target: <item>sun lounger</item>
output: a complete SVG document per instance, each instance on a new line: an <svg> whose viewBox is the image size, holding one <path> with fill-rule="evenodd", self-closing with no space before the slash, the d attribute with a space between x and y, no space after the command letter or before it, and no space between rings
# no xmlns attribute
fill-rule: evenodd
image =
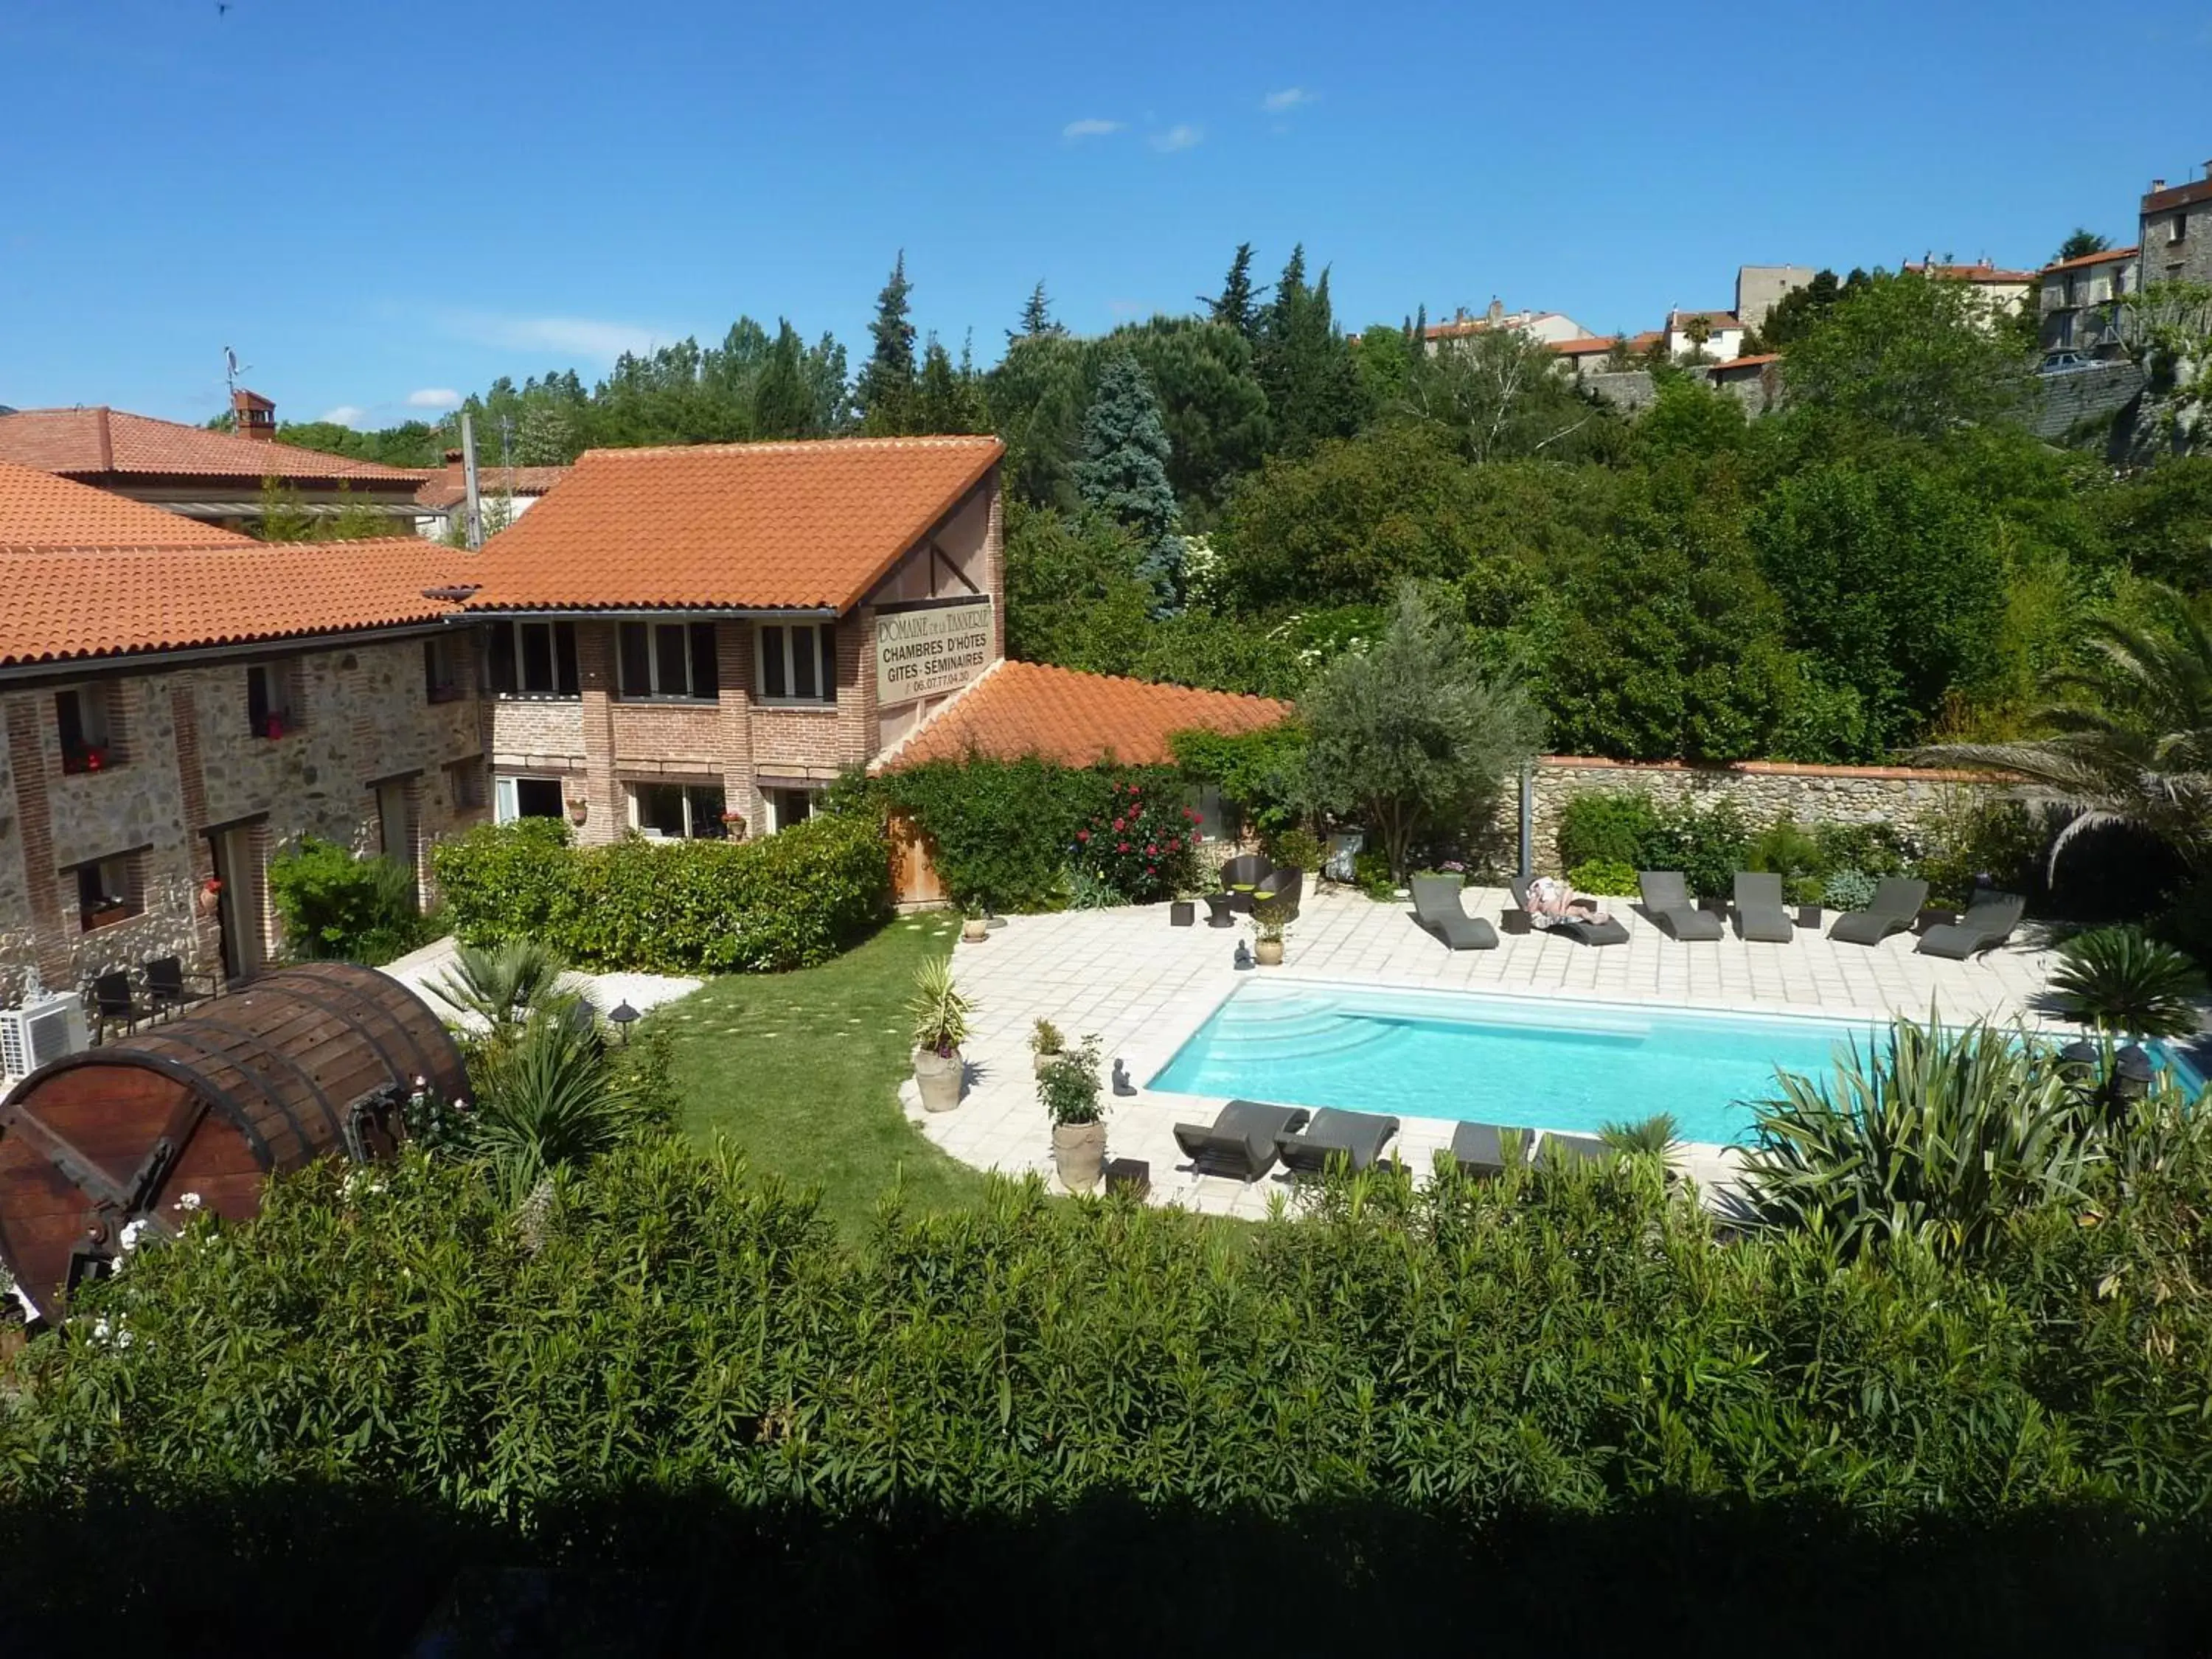
<svg viewBox="0 0 2212 1659"><path fill-rule="evenodd" d="M1723 919L1697 908L1688 894L1684 876L1679 872L1639 872L1638 884L1646 915L1666 933L1681 942L1717 940L1724 936Z"/></svg>
<svg viewBox="0 0 2212 1659"><path fill-rule="evenodd" d="M1747 940L1789 944L1795 937L1795 923L1786 906L1781 875L1778 873L1740 872L1734 877L1734 897L1739 937Z"/></svg>
<svg viewBox="0 0 2212 1659"><path fill-rule="evenodd" d="M1263 1176L1276 1163L1278 1137L1303 1128L1311 1116L1307 1109L1243 1100L1232 1100L1221 1109L1211 1127L1177 1123L1172 1132L1180 1148L1203 1173L1229 1175L1248 1182Z"/></svg>
<svg viewBox="0 0 2212 1659"><path fill-rule="evenodd" d="M1487 920L1467 916L1461 898L1461 884L1456 878L1414 875L1411 879L1410 889L1417 918L1422 926L1439 937L1454 951L1494 949L1499 942L1495 929Z"/></svg>
<svg viewBox="0 0 2212 1659"><path fill-rule="evenodd" d="M1486 1179L1504 1173L1517 1158L1509 1158L1505 1144L1507 1135L1518 1137L1522 1144L1518 1157L1526 1157L1527 1132L1469 1121L1460 1123L1454 1131L1449 1152L1463 1173Z"/></svg>
<svg viewBox="0 0 2212 1659"><path fill-rule="evenodd" d="M1895 933L1909 931L1927 900L1929 886L1925 881L1898 877L1882 878L1868 908L1842 915L1832 925L1828 935L1831 939L1870 946Z"/></svg>
<svg viewBox="0 0 2212 1659"><path fill-rule="evenodd" d="M1584 945L1595 946L1626 943L1630 936L1624 924L1615 918L1609 917L1602 921L1589 920L1553 921L1535 930L1559 935ZM1531 915L1526 879L1516 878L1509 884L1516 906L1523 912Z"/></svg>
<svg viewBox="0 0 2212 1659"><path fill-rule="evenodd" d="M1536 1168L1561 1167L1576 1164L1601 1163L1613 1155L1611 1148L1595 1136L1544 1132L1532 1161Z"/></svg>
<svg viewBox="0 0 2212 1659"><path fill-rule="evenodd" d="M1334 1155L1347 1158L1353 1170L1368 1169L1378 1159L1383 1148L1400 1129L1400 1119L1391 1116L1324 1108L1314 1114L1304 1133L1281 1133L1275 1142L1285 1164L1294 1172L1308 1175L1322 1175Z"/></svg>
<svg viewBox="0 0 2212 1659"><path fill-rule="evenodd" d="M1917 943L1917 952L1962 961L2007 941L2024 915L2025 902L2021 896L1992 890L1974 900L1960 923L1931 927Z"/></svg>

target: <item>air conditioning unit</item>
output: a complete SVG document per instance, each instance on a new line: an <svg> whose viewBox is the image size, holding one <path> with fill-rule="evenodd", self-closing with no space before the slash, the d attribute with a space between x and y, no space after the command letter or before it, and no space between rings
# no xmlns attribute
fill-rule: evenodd
<svg viewBox="0 0 2212 1659"><path fill-rule="evenodd" d="M14 1009L0 1009L0 1075L20 1079L55 1060L89 1047L88 1027L82 1000L73 994L55 991Z"/></svg>

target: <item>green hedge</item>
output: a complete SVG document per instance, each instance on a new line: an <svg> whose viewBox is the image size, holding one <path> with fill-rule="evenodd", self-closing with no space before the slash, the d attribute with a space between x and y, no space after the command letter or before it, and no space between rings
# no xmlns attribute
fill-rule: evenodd
<svg viewBox="0 0 2212 1659"><path fill-rule="evenodd" d="M890 896L888 848L879 823L864 816L823 816L757 841L657 842L635 837L599 848L577 848L559 821L541 819L480 828L434 849L434 862L446 909L458 935L472 944L524 936L539 940L580 968L682 974L777 971L818 964L846 949L886 914Z"/></svg>

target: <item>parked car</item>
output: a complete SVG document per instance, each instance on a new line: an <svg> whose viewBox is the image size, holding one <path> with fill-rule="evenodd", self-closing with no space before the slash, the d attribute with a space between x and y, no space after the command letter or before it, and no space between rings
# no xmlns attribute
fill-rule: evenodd
<svg viewBox="0 0 2212 1659"><path fill-rule="evenodd" d="M2045 374L2074 371L2096 366L2097 360L2077 351L2062 350L2048 354L2042 361L2038 372Z"/></svg>

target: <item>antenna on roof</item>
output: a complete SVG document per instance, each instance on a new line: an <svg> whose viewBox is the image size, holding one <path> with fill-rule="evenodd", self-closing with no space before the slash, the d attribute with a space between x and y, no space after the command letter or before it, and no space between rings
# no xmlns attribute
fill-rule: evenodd
<svg viewBox="0 0 2212 1659"><path fill-rule="evenodd" d="M238 388L239 379L245 373L251 372L252 365L241 365L234 349L227 344L223 349L226 366L226 381L228 391L234 394Z"/></svg>

